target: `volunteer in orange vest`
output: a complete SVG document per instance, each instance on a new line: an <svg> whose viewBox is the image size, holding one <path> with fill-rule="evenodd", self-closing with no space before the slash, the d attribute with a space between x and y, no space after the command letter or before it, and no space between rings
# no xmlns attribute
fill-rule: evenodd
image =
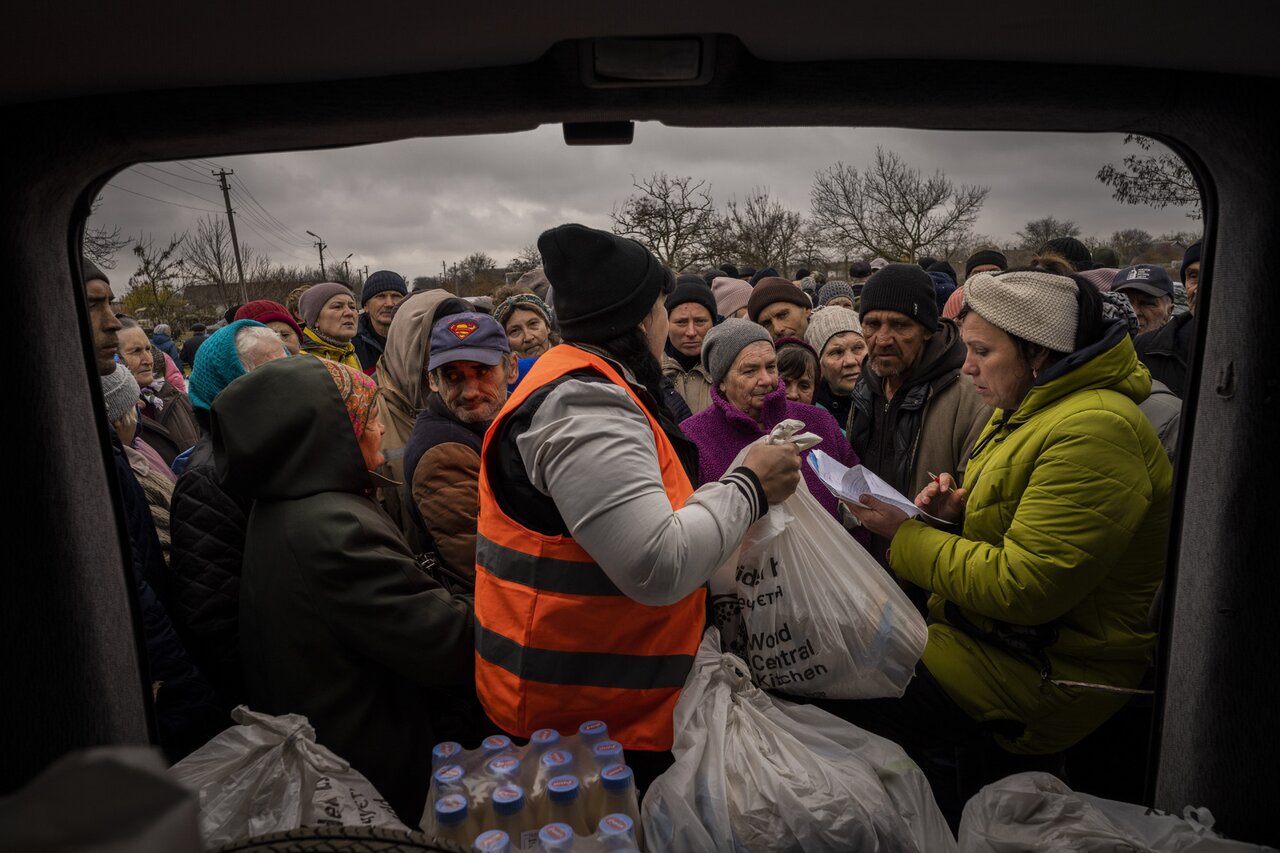
<svg viewBox="0 0 1280 853"><path fill-rule="evenodd" d="M475 604L477 693L491 720L513 735L526 736L545 726L569 735L584 721L599 718L626 749L659 752L672 748L672 713L705 627L705 581L742 540L749 526L796 489L800 475L798 454L793 444L753 448L741 466L695 490L697 452L662 405L660 357L669 332L664 299L675 284L672 274L636 241L570 223L544 232L538 241L564 342L542 355L503 407L485 437L480 470Z"/></svg>

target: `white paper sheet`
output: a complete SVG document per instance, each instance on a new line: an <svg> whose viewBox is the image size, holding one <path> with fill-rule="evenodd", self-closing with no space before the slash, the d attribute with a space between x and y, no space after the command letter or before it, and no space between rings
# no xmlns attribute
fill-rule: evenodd
<svg viewBox="0 0 1280 853"><path fill-rule="evenodd" d="M900 508L911 518L919 516L937 521L939 520L922 511L910 500L873 472L861 465L847 467L820 450L812 449L808 456L808 462L823 483L836 497L857 504L863 495L870 494L880 500Z"/></svg>

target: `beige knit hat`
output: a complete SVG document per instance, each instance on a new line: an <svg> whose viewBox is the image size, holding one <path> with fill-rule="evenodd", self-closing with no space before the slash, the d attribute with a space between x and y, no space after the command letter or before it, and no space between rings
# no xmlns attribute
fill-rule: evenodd
<svg viewBox="0 0 1280 853"><path fill-rule="evenodd" d="M858 314L850 308L829 305L816 310L810 317L809 324L805 334L805 340L820 357L826 345L834 335L852 331L861 334L861 327Z"/></svg>
<svg viewBox="0 0 1280 853"><path fill-rule="evenodd" d="M1077 285L1069 278L1045 272L1017 271L993 276L987 273L979 273L967 280L964 289L964 302L986 320L1009 334L1062 353L1074 352L1079 310Z"/></svg>

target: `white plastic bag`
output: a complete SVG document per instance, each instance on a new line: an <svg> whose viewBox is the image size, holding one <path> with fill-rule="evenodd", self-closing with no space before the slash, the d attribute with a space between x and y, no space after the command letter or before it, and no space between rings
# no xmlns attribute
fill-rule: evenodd
<svg viewBox="0 0 1280 853"><path fill-rule="evenodd" d="M241 725L230 727L170 769L172 777L199 795L201 832L207 845L213 847L276 831L319 825L375 826L408 831L365 777L332 752L315 742L315 733L304 715L269 716L238 706L231 717Z"/></svg>
<svg viewBox="0 0 1280 853"><path fill-rule="evenodd" d="M708 853L712 851L911 851L941 853L957 849L922 772L896 744L858 728L816 708L776 700L753 685L741 659L721 652L718 633L708 629L674 713L676 763L649 786L641 808L647 848L652 853Z"/></svg>
<svg viewBox="0 0 1280 853"><path fill-rule="evenodd" d="M727 649L746 660L757 685L800 696L852 699L902 696L928 641L926 623L893 579L853 537L816 501L802 479L795 493L781 504L771 505L767 514L749 529L740 547L711 577L712 616ZM794 440L804 424L788 419L759 441ZM732 467L740 466L751 446L741 452Z"/></svg>
<svg viewBox="0 0 1280 853"><path fill-rule="evenodd" d="M1212 829L1214 816L1206 809L1185 808L1183 818L1146 807L1073 792L1065 783L1050 774L1039 772L1018 773L983 788L964 807L959 834L960 853L1053 853L1057 851L1096 851L1100 853L1243 853L1273 849L1222 839Z"/></svg>

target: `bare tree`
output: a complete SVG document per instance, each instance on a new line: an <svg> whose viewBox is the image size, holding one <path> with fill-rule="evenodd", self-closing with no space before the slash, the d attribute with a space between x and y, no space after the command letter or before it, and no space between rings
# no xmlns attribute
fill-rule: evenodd
<svg viewBox="0 0 1280 853"><path fill-rule="evenodd" d="M220 300L227 304L234 304L240 300L239 277L230 233L224 218L213 216L206 216L199 221L194 235L188 234L182 244L182 258L189 272L200 279L217 287ZM263 280L270 267L269 261L259 257L251 247L242 243L240 247L242 265L244 269L246 282Z"/></svg>
<svg viewBox="0 0 1280 853"><path fill-rule="evenodd" d="M1050 240L1060 237L1071 237L1080 238L1081 230L1073 220L1059 220L1052 216L1048 216L1044 218L1028 221L1023 229L1015 233L1018 243L1015 248L1025 250L1035 251L1039 249Z"/></svg>
<svg viewBox="0 0 1280 853"><path fill-rule="evenodd" d="M165 247L156 246L152 237L148 235L135 240L132 252L138 259L138 268L128 281L129 288L121 303L129 313L146 317L155 322L180 323L188 306L181 292L181 260L177 254L186 237L175 235Z"/></svg>
<svg viewBox="0 0 1280 853"><path fill-rule="evenodd" d="M91 225L86 224L82 245L82 254L102 269L114 269L116 265L115 254L130 243L129 238L122 236L120 226ZM93 202L90 214L91 219L102 204L100 197Z"/></svg>
<svg viewBox="0 0 1280 853"><path fill-rule="evenodd" d="M517 275L521 275L543 264L540 253L536 246L531 244L523 247L517 256L508 263L508 271Z"/></svg>
<svg viewBox="0 0 1280 853"><path fill-rule="evenodd" d="M1193 174L1181 158L1169 151L1158 153L1131 154L1123 158L1121 164L1107 164L1100 169L1096 176L1099 181L1112 188L1115 200L1130 204L1144 204L1158 209L1170 206L1191 208L1186 215L1194 220L1202 217L1200 191ZM1125 144L1134 143L1144 152L1151 152L1155 144L1153 140L1137 134L1130 134L1125 137Z"/></svg>
<svg viewBox="0 0 1280 853"><path fill-rule="evenodd" d="M786 208L777 200L771 197L768 188L753 188L740 204L735 197L728 202L726 212L716 228L716 234L712 242L717 258L728 258L760 268L774 266L784 273L793 261L806 254L806 245L812 242L814 236L805 229L805 219L801 213Z"/></svg>
<svg viewBox="0 0 1280 853"><path fill-rule="evenodd" d="M830 245L850 254L862 251L892 259L915 261L922 253L931 252L972 230L990 188L982 186L961 185L957 187L940 170L927 177L904 162L893 152L877 147L874 163L864 171L840 162L816 174L810 195L813 220Z"/></svg>
<svg viewBox="0 0 1280 853"><path fill-rule="evenodd" d="M612 212L615 233L634 238L649 248L662 263L679 273L708 259L708 240L716 224L716 216L709 184L688 176L670 176L662 171L641 180L633 179L633 187L638 191Z"/></svg>
<svg viewBox="0 0 1280 853"><path fill-rule="evenodd" d="M1121 264L1126 265L1132 263L1135 258L1151 247L1155 240L1151 234L1142 229L1131 228L1114 232L1107 243L1116 253Z"/></svg>
<svg viewBox="0 0 1280 853"><path fill-rule="evenodd" d="M1156 239L1161 242L1166 242L1186 248L1193 244L1201 239L1201 234L1189 231L1170 231L1162 234Z"/></svg>

